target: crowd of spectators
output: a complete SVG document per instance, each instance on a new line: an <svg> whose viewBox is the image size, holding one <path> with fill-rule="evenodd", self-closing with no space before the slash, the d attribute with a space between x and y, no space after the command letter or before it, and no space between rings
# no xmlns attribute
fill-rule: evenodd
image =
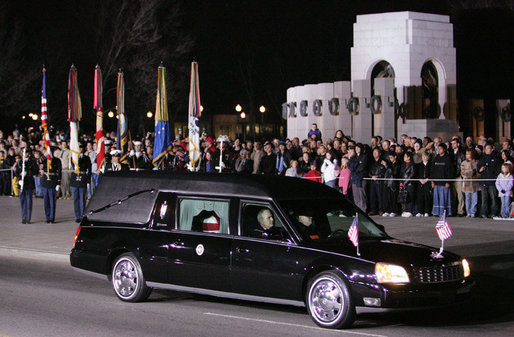
<svg viewBox="0 0 514 337"><path fill-rule="evenodd" d="M221 142L204 133L201 139L201 158L199 162L199 171L275 175L281 175L312 180L338 190L369 215L416 217L438 216L497 217L509 218L513 183L512 142L508 139L499 144L484 136L478 137L476 145L472 137L462 140L458 135L446 140L426 137L422 139L403 135L398 139L383 139L379 136L372 137L367 144L356 142L339 130L331 137L324 138L314 123L305 139L301 140L297 137L283 140L276 138L265 141L235 140ZM105 135L106 160L104 170L145 170L158 169L168 171L188 170L188 140L178 135L172 143L158 168L153 165L153 133L135 137L125 159L122 152L116 150L116 134L112 132ZM41 168L46 157L41 131L33 128L21 132L17 130L7 135L0 131L0 194L9 195L17 194L12 185L11 170L21 155L24 147L31 148L33 158ZM72 167L68 135L62 131L51 132L51 141L53 156L60 159L62 165L61 198L71 198L69 183ZM96 163L96 147L94 136L85 134L81 136L82 156L89 159L88 190L89 197L93 192L100 173ZM35 195L39 197L38 180L35 176Z"/></svg>

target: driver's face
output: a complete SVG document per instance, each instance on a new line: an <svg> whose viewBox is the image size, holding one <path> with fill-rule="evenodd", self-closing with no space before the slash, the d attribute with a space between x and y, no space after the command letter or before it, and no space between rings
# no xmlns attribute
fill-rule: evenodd
<svg viewBox="0 0 514 337"><path fill-rule="evenodd" d="M265 230L269 229L274 226L274 219L272 214L269 210L265 210L262 214L261 222L260 224Z"/></svg>

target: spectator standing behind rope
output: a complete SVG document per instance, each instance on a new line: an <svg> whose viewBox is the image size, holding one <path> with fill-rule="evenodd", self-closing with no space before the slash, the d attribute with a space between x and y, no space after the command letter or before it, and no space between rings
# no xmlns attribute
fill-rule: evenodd
<svg viewBox="0 0 514 337"><path fill-rule="evenodd" d="M467 148L465 155L465 161L462 162L460 171L463 179L462 184L462 191L465 196L465 203L467 216L472 218L476 216L478 199L478 192L480 188L478 181L474 181L478 176L477 169L477 165L476 156L475 152L473 148Z"/></svg>
<svg viewBox="0 0 514 337"><path fill-rule="evenodd" d="M273 152L273 147L271 143L266 143L264 146L264 151L266 154L261 160L259 166L259 171L261 174L270 175L274 175L277 173L276 168L276 156Z"/></svg>
<svg viewBox="0 0 514 337"><path fill-rule="evenodd" d="M386 179L383 186L383 206L384 212L382 216L386 216L395 217L399 213L397 200L398 196L399 182L394 179L399 178L400 172L400 164L399 164L396 152L391 150L388 156L388 161L385 172L384 177Z"/></svg>
<svg viewBox="0 0 514 337"><path fill-rule="evenodd" d="M384 182L380 179L384 177L386 169L386 162L382 158L382 154L381 150L377 146L373 151L373 158L370 165L369 170L369 175L372 179L370 183L369 194L368 196L370 209L368 215L383 215L383 201L382 203L383 186Z"/></svg>
<svg viewBox="0 0 514 337"><path fill-rule="evenodd" d="M442 216L445 212L446 216L450 216L452 214L451 209L451 200L450 185L449 181L445 181L453 178L454 172L450 157L446 153L447 148L444 143L440 143L437 148L438 155L435 157L432 163L431 174L431 179L440 179L437 181L432 181L433 193L433 205L432 214L436 216Z"/></svg>
<svg viewBox="0 0 514 337"><path fill-rule="evenodd" d="M419 178L419 182L417 185L417 204L418 208L416 216L419 217L423 216L428 217L432 211L432 206L433 199L431 182L430 184L429 180L431 173L431 169L430 154L427 152L423 152L421 158L422 156L422 161L415 166L416 170L416 177Z"/></svg>
<svg viewBox="0 0 514 337"><path fill-rule="evenodd" d="M501 172L498 176L496 180L495 185L499 193L499 196L501 200L501 218L508 218L510 214L510 203L512 191L513 183L513 177L510 172L511 170L511 165L507 163L503 163L501 167Z"/></svg>
<svg viewBox="0 0 514 337"><path fill-rule="evenodd" d="M340 187L341 191L344 196L348 196L348 188L350 185L350 175L351 173L348 167L348 158L344 157L341 160L341 171L339 175L338 184L339 188Z"/></svg>
<svg viewBox="0 0 514 337"><path fill-rule="evenodd" d="M365 173L365 167L366 161L363 154L357 155L355 150L355 146L350 146L348 149L348 155L349 161L348 166L351 172L350 177L353 199L354 203L363 211L366 212L366 195L363 186L363 180Z"/></svg>
<svg viewBox="0 0 514 337"><path fill-rule="evenodd" d="M496 179L500 171L501 160L493 149L492 144L486 144L484 148L484 153L478 162L477 167L481 179ZM480 181L481 195L482 200L481 205L481 218L487 218L489 214L489 205L490 203L491 216L496 216L498 212L497 192L495 186L495 180Z"/></svg>
<svg viewBox="0 0 514 337"><path fill-rule="evenodd" d="M304 178L309 180L317 182L322 183L321 174L318 170L317 172L317 166L316 161L313 160L310 165L310 171L308 172L307 173Z"/></svg>
<svg viewBox="0 0 514 337"><path fill-rule="evenodd" d="M414 178L415 172L414 164L412 156L412 152L405 152L403 162L400 169L400 176L403 180L400 184L400 188L404 188L406 191L406 198L402 204L402 217L412 217L413 208L414 204L415 196L415 181L411 180Z"/></svg>
<svg viewBox="0 0 514 337"><path fill-rule="evenodd" d="M454 166L455 174L454 174L456 181L452 185L452 194L453 208L456 212L458 216L464 216L464 196L462 190L461 163L465 160L465 154L463 149L458 138L453 138L451 141L451 145L452 149L450 153Z"/></svg>
<svg viewBox="0 0 514 337"><path fill-rule="evenodd" d="M254 174L258 174L262 173L259 170L260 163L262 159L265 156L265 152L263 151L261 142L257 141L254 144L254 151L251 153L250 158L253 162L253 168L252 173Z"/></svg>
<svg viewBox="0 0 514 337"><path fill-rule="evenodd" d="M338 164L337 159L335 159L335 155L332 151L326 152L325 158L321 167L321 171L323 175L324 184L335 189L337 188L337 178L339 174L340 170Z"/></svg>

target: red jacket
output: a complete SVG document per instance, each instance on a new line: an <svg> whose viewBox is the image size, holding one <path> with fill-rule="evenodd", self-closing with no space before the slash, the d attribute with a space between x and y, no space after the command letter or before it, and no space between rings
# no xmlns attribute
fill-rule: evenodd
<svg viewBox="0 0 514 337"><path fill-rule="evenodd" d="M321 173L319 171L315 170L309 170L311 171L307 172L304 178L310 180L321 183L322 181L321 177Z"/></svg>

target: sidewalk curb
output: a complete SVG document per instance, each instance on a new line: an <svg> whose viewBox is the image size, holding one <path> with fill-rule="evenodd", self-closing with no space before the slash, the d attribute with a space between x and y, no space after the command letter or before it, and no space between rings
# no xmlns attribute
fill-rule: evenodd
<svg viewBox="0 0 514 337"><path fill-rule="evenodd" d="M69 263L69 255L61 253L54 253L46 251L34 250L28 249L24 249L12 247L0 246L0 256L6 256L22 258L27 258L40 260L47 261L51 261L65 263Z"/></svg>

